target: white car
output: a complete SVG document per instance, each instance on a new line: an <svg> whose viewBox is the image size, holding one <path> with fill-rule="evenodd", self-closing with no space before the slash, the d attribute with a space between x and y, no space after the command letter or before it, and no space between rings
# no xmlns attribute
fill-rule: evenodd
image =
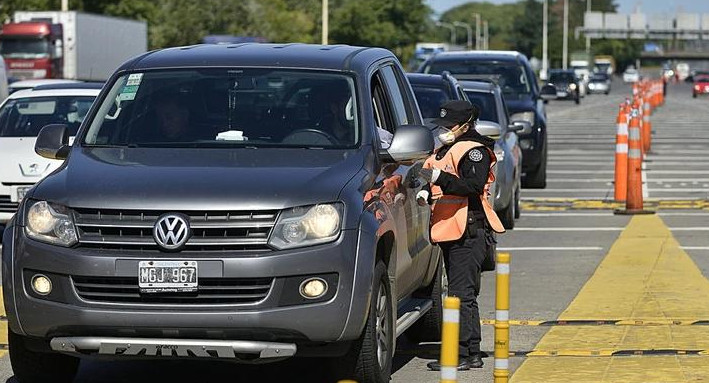
<svg viewBox="0 0 709 383"><path fill-rule="evenodd" d="M0 168L0 226L9 221L27 191L37 182L61 165L62 161L44 159L36 154L34 150L37 135L44 126L50 124L66 124L72 136L74 136L100 90L95 87L91 89L81 88L72 89L65 86L56 86L62 89L45 89L52 86L46 86L31 90L23 90L12 93L0 106Z"/></svg>
<svg viewBox="0 0 709 383"><path fill-rule="evenodd" d="M19 90L32 89L38 86L61 84L80 83L82 82L77 80L61 79L34 79L32 80L23 80L17 81L10 83L9 88L9 93L11 94Z"/></svg>
<svg viewBox="0 0 709 383"><path fill-rule="evenodd" d="M629 68L623 73L623 81L626 83L634 83L640 81L640 76L639 72L635 69Z"/></svg>

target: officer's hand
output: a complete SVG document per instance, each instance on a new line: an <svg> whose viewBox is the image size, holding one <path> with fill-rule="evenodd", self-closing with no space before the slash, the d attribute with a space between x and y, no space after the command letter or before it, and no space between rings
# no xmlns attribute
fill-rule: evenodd
<svg viewBox="0 0 709 383"><path fill-rule="evenodd" d="M441 171L439 169L431 168L423 168L418 171L418 176L426 182L431 183L435 183L439 176Z"/></svg>
<svg viewBox="0 0 709 383"><path fill-rule="evenodd" d="M424 206L428 204L428 201L430 193L426 190L421 190L417 193L416 198L416 200L419 206Z"/></svg>

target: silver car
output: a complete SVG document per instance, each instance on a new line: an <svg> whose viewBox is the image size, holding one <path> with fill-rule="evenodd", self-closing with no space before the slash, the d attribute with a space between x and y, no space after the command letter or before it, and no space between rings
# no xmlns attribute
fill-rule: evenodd
<svg viewBox="0 0 709 383"><path fill-rule="evenodd" d="M491 82L483 81L460 81L466 95L472 104L479 106L482 112L478 126L491 125L499 125L502 133L495 143L495 152L498 162L496 168L496 180L494 194L494 207L506 229L514 228L515 219L520 217L520 206L519 208L522 169L522 152L519 145L517 132L526 133L531 132L531 126L528 122L520 121L511 123L504 98L499 86Z"/></svg>

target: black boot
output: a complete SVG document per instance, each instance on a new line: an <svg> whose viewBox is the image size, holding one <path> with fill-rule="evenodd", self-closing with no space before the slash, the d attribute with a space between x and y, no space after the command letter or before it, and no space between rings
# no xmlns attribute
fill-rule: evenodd
<svg viewBox="0 0 709 383"><path fill-rule="evenodd" d="M470 366L470 368L482 368L484 364L483 362L481 353L475 353L468 357L467 359Z"/></svg>
<svg viewBox="0 0 709 383"><path fill-rule="evenodd" d="M480 368L483 366L483 362L479 354L476 354L472 356L460 357L457 369L459 371L466 371L472 368ZM427 364L428 368L433 371L440 371L441 366L439 361L432 361Z"/></svg>

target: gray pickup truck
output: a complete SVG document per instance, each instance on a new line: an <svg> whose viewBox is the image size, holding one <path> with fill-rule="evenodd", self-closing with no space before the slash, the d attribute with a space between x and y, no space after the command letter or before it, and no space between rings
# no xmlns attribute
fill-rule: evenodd
<svg viewBox="0 0 709 383"><path fill-rule="evenodd" d="M419 206L414 198L423 185L415 171L434 148L434 139L423 123L412 91L395 56L385 49L342 46L238 44L172 48L143 54L120 67L107 83L88 114L71 146L66 125L48 125L41 131L34 150L46 158L65 159L62 166L31 189L4 232L2 253L4 302L7 309L11 363L20 382L70 382L76 373L79 358L179 358L228 360L245 363L283 360L294 356L329 356L338 370L338 379L353 378L360 382L389 382L396 338L406 330L415 340L439 339L443 272L438 251L429 241L429 206Z"/></svg>

